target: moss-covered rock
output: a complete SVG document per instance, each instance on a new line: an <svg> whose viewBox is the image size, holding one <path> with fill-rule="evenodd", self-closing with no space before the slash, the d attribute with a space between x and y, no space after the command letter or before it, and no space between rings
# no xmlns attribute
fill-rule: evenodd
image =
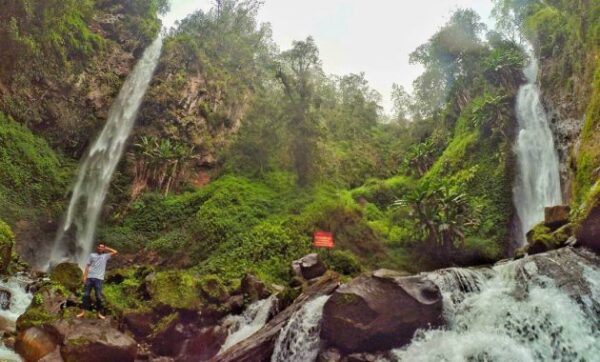
<svg viewBox="0 0 600 362"><path fill-rule="evenodd" d="M171 270L158 272L146 278L149 293L153 304L163 304L174 308L193 309L198 309L202 304L202 298L200 298L200 291L198 287L198 280L196 276L193 272L178 270Z"/></svg>
<svg viewBox="0 0 600 362"><path fill-rule="evenodd" d="M570 224L565 225L554 231L543 223L540 223L527 233L527 244L522 251L528 254L535 254L559 248L565 245L566 241L572 236L572 228Z"/></svg>
<svg viewBox="0 0 600 362"><path fill-rule="evenodd" d="M59 264L52 269L50 273L50 279L54 282L60 284L72 292L77 292L82 286L83 280L82 282L83 273L80 267L74 263L67 262Z"/></svg>

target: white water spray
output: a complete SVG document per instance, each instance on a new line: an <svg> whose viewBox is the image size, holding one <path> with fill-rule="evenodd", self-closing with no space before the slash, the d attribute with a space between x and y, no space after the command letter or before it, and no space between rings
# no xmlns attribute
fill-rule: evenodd
<svg viewBox="0 0 600 362"><path fill-rule="evenodd" d="M233 315L226 318L225 323L230 324L229 334L226 340L222 346L218 354L222 353L234 345L244 340L252 335L259 330L265 325L276 300L275 296L268 297L269 298L257 301L247 307L245 311L240 315L233 316Z"/></svg>
<svg viewBox="0 0 600 362"><path fill-rule="evenodd" d="M322 314L324 306L330 296L326 295L315 298L308 302L292 315L286 325L281 331L276 342L271 362L298 362L315 361L318 355L321 343L320 336Z"/></svg>
<svg viewBox="0 0 600 362"><path fill-rule="evenodd" d="M159 59L163 40L159 36L146 50L123 85L116 99L109 110L108 119L101 133L90 149L82 162L63 225L59 230L50 257L49 264L59 263L65 260L72 260L83 265L86 257L91 251L96 227L112 176L124 150L125 143L130 134L139 109ZM76 241L75 246L68 242L66 236L70 231L75 231Z"/></svg>
<svg viewBox="0 0 600 362"><path fill-rule="evenodd" d="M0 318L3 322L3 328L14 331L18 317L24 313L32 301L32 294L26 291L26 287L31 281L21 275L17 275L4 281L0 281L0 288L10 292L10 307L6 310L0 309ZM14 362L18 362L22 361L21 357L13 351L4 346L0 341L0 361Z"/></svg>
<svg viewBox="0 0 600 362"><path fill-rule="evenodd" d="M525 234L544 218L544 207L549 206L554 206L562 203L560 183L558 155L554 145L553 137L544 108L541 102L540 90L536 83L538 71L538 63L529 46L530 62L524 70L527 81L519 90L517 98L516 108L519 130L515 147L518 165L517 178L513 195L514 202L521 225L521 243L525 243Z"/></svg>
<svg viewBox="0 0 600 362"><path fill-rule="evenodd" d="M447 328L417 332L412 342L404 348L393 351L395 361L433 362L442 361L452 362L477 361L595 361L600 355L600 316L598 312L600 305L600 291L599 272L597 266L588 265L590 257L566 249L564 257L546 256L545 262L561 269L555 274L559 278L570 273L569 286L563 281L555 280L544 274L533 260L523 259L481 270L470 270L460 269L435 272L428 275L441 289L444 300L444 316L448 323ZM574 292L569 295L569 287Z"/></svg>

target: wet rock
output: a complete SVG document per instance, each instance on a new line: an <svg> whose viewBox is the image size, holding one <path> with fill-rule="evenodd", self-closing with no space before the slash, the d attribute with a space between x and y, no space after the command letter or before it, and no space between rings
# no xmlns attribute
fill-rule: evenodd
<svg viewBox="0 0 600 362"><path fill-rule="evenodd" d="M545 209L545 215L544 224L552 230L555 230L568 223L569 223L570 207L566 205L557 205L559 206L547 207Z"/></svg>
<svg viewBox="0 0 600 362"><path fill-rule="evenodd" d="M246 274L241 281L241 290L244 295L251 303L264 298L268 297L270 294L265 284L252 274Z"/></svg>
<svg viewBox="0 0 600 362"><path fill-rule="evenodd" d="M164 327L160 328L153 334L152 339L148 342L150 343L152 352L158 355L175 357L179 354L185 341L193 336L193 331L190 330L189 324L184 321L179 313L175 313L165 317L157 323L160 325L164 325Z"/></svg>
<svg viewBox="0 0 600 362"><path fill-rule="evenodd" d="M69 290L73 292L77 292L81 287L83 282L82 281L83 273L81 269L77 264L73 263L62 263L55 266L50 273L50 279L55 282L59 283Z"/></svg>
<svg viewBox="0 0 600 362"><path fill-rule="evenodd" d="M136 339L142 339L148 337L153 331L154 324L157 322L155 317L157 313L151 312L132 312L130 313L125 313L123 317L123 322L127 329L133 334Z"/></svg>
<svg viewBox="0 0 600 362"><path fill-rule="evenodd" d="M98 320L80 319L74 320L64 320L53 323L52 325L63 339L63 345L61 349L61 354L64 360L69 361L103 362L103 361L120 362L134 362L137 352L137 344L135 340L111 326L109 319L102 321Z"/></svg>
<svg viewBox="0 0 600 362"><path fill-rule="evenodd" d="M16 331L16 323L12 320L4 316L0 316L0 331L12 333Z"/></svg>
<svg viewBox="0 0 600 362"><path fill-rule="evenodd" d="M60 339L55 332L46 328L32 327L20 333L19 332L15 345L15 349L26 361L37 361L54 352L60 343Z"/></svg>
<svg viewBox="0 0 600 362"><path fill-rule="evenodd" d="M0 288L0 309L2 310L6 310L10 309L12 293L9 290Z"/></svg>
<svg viewBox="0 0 600 362"><path fill-rule="evenodd" d="M225 304L227 310L228 310L233 314L238 314L243 310L244 304L244 299L243 295L234 295L229 298Z"/></svg>
<svg viewBox="0 0 600 362"><path fill-rule="evenodd" d="M382 359L380 357L374 354L364 353L354 353L347 356L343 359L343 362L374 362L379 361Z"/></svg>
<svg viewBox="0 0 600 362"><path fill-rule="evenodd" d="M292 269L295 274L302 277L307 280L308 280L322 276L327 270L327 269L317 253L312 253L305 256L298 260L292 261Z"/></svg>
<svg viewBox="0 0 600 362"><path fill-rule="evenodd" d="M576 233L576 237L578 241L577 245L585 247L590 249L596 252L600 253L600 204L594 206L586 215L577 229Z"/></svg>
<svg viewBox="0 0 600 362"><path fill-rule="evenodd" d="M338 349L334 348L330 348L324 351L323 351L319 354L317 358L317 362L341 362L342 360L342 355L340 351Z"/></svg>
<svg viewBox="0 0 600 362"><path fill-rule="evenodd" d="M60 348L58 345L53 352L48 354L37 362L64 362L60 352Z"/></svg>
<svg viewBox="0 0 600 362"><path fill-rule="evenodd" d="M202 329L199 334L185 341L181 349L180 355L176 360L180 362L188 362L207 361L216 355L227 338L227 330L219 326L213 326Z"/></svg>
<svg viewBox="0 0 600 362"><path fill-rule="evenodd" d="M361 276L338 288L325 305L323 313L323 323L321 336L334 346L347 353L380 351L402 346L409 342L417 329L435 327L443 325L442 310L442 297L439 289L434 283L421 276L408 277L385 270L379 270L368 276Z"/></svg>
<svg viewBox="0 0 600 362"><path fill-rule="evenodd" d="M307 302L319 296L331 294L339 285L339 275L335 273L329 272L320 278L318 282L306 289L295 301L292 305L278 314L272 319L261 329L253 335L228 349L227 351L220 355L215 356L211 361L216 362L234 361L239 362L247 362L270 361L274 348L275 343L281 331L291 316Z"/></svg>

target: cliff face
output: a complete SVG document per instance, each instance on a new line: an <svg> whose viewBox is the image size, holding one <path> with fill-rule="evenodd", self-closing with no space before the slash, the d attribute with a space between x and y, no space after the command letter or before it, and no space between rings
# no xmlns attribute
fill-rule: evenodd
<svg viewBox="0 0 600 362"><path fill-rule="evenodd" d="M34 3L23 0L9 0L3 3L0 15L0 158L0 217L8 222L15 232L18 252L28 261L54 238L58 222L68 200L68 189L79 159L106 119L109 107L146 44L155 37L160 27L157 17L157 1L142 1L134 0L118 1L108 0L98 1L52 0Z"/></svg>
<svg viewBox="0 0 600 362"><path fill-rule="evenodd" d="M599 2L579 1L557 1L536 7L526 19L525 24L526 29L534 41L536 52L540 59L540 83L547 112L550 118L561 165L561 180L564 200L569 203L580 204L599 175L596 170L600 164L600 153L595 145L599 133L595 126L600 118L597 105L599 90L596 82L600 52L598 45L600 37L598 26L600 7Z"/></svg>

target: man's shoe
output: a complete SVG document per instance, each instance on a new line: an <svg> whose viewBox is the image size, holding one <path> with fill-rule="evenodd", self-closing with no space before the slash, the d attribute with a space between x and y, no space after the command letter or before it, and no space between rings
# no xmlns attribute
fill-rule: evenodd
<svg viewBox="0 0 600 362"><path fill-rule="evenodd" d="M105 320L106 318L105 316L100 313L97 313L97 317L102 320Z"/></svg>
<svg viewBox="0 0 600 362"><path fill-rule="evenodd" d="M76 315L76 318L81 318L85 316L85 311L81 311L80 313Z"/></svg>

